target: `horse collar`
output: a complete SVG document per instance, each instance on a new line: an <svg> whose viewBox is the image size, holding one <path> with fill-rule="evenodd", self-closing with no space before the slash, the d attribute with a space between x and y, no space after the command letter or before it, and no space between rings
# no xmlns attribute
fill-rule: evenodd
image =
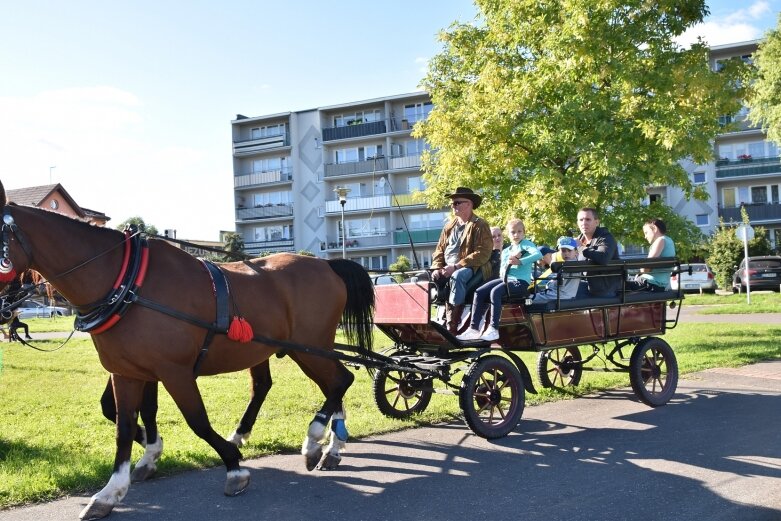
<svg viewBox="0 0 781 521"><path fill-rule="evenodd" d="M136 293L142 285L146 275L149 251L147 241L138 234L131 231L126 231L123 261L120 271L111 291L103 301L97 304L95 308L85 313L78 312L74 324L74 328L79 331L88 332L94 335L107 331L119 321L135 298Z"/></svg>

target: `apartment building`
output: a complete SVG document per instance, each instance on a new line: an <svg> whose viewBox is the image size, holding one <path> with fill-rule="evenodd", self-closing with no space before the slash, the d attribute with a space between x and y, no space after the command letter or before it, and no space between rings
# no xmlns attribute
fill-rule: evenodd
<svg viewBox="0 0 781 521"><path fill-rule="evenodd" d="M323 258L347 257L371 269L385 269L402 254L420 266L428 266L442 226L449 215L447 207L433 211L415 199L414 194L423 189L419 162L425 143L410 136L414 124L427 117L432 105L427 93L418 92L301 111L280 113L250 118L240 115L232 122L234 190L236 214L236 231L242 236L248 253L308 250ZM337 188L344 189L344 205L340 201ZM415 257L409 242L415 245Z"/></svg>
<svg viewBox="0 0 781 521"><path fill-rule="evenodd" d="M232 122L234 186L237 231L243 237L248 253L308 250L323 258L348 257L371 269L384 269L400 255L413 259L410 240L414 243L419 265L428 267L438 235L449 214L447 207L431 211L417 201L413 195L424 188L419 167L425 144L409 135L415 123L427 117L433 105L425 91L306 110L249 118L240 115ZM682 163L694 183L705 187L711 197L706 201L687 201L679 187L655 186L647 189L649 202L658 198L689 219L709 236L722 220L740 222L740 208L745 207L753 224L767 229L772 246L781 250L781 162L777 146L748 121L745 107L737 116L723 117L723 124L737 122L737 128L719 135L714 142L714 160L706 164ZM710 66L717 71L722 60L737 56L749 62L760 41L751 41L711 47ZM336 188L348 189L343 207L340 203ZM344 231L342 227L342 208L344 212Z"/></svg>
<svg viewBox="0 0 781 521"><path fill-rule="evenodd" d="M763 131L748 120L748 110L745 106L736 116L723 116L720 120L723 125L734 123L736 127L717 136L714 142L714 161L704 164L683 163L694 184L704 185L711 197L706 201L686 201L681 190L673 187L653 187L648 190L650 199L660 197L678 212L691 220L708 236L718 226L720 217L726 223L741 223L741 206L746 208L752 225L765 227L773 249L781 249L781 206L779 196L781 181L781 164L777 145L768 140ZM760 40L713 46L710 51L710 65L713 70L718 70L722 61L735 57L750 62Z"/></svg>

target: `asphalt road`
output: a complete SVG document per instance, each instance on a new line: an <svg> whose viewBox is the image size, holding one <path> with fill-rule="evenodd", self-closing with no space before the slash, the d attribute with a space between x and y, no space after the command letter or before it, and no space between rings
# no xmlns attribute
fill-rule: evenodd
<svg viewBox="0 0 781 521"><path fill-rule="evenodd" d="M351 442L338 471L307 473L299 455L277 455L244 462L253 475L249 490L241 496L229 499L221 493L225 475L223 468L191 472L134 485L110 518L117 521L154 520L210 521L227 519L282 520L320 519L359 520L450 520L454 519L587 520L781 520L781 360L735 369L708 370L680 380L676 396L667 406L651 409L636 400L630 390L616 390L573 400L527 408L516 432L493 443L474 436L461 422L411 430ZM89 498L86 494L43 504L0 512L0 521L75 520Z"/></svg>

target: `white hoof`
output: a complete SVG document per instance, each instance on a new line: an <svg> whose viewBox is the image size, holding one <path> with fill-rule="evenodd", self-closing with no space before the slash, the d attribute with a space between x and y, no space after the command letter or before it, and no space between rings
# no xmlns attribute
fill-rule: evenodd
<svg viewBox="0 0 781 521"><path fill-rule="evenodd" d="M95 520L104 518L110 514L114 508L114 504L109 503L93 497L88 505L83 509L79 515L79 519L86 521Z"/></svg>
<svg viewBox="0 0 781 521"><path fill-rule="evenodd" d="M225 485L224 492L225 496L236 496L244 492L250 484L250 472L246 469L240 469L240 470L228 472Z"/></svg>

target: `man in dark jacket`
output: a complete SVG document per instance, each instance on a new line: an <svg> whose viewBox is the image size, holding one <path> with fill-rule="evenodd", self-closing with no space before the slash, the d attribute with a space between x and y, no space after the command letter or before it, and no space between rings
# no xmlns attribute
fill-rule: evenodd
<svg viewBox="0 0 781 521"><path fill-rule="evenodd" d="M619 259L617 242L606 228L599 227L599 216L596 209L586 207L579 211L577 217L577 223L581 233L578 239L579 245L580 260L588 260L596 264L605 265L611 261ZM595 275L586 277L589 296L606 297L615 296L621 288L622 280L621 275L611 276Z"/></svg>

